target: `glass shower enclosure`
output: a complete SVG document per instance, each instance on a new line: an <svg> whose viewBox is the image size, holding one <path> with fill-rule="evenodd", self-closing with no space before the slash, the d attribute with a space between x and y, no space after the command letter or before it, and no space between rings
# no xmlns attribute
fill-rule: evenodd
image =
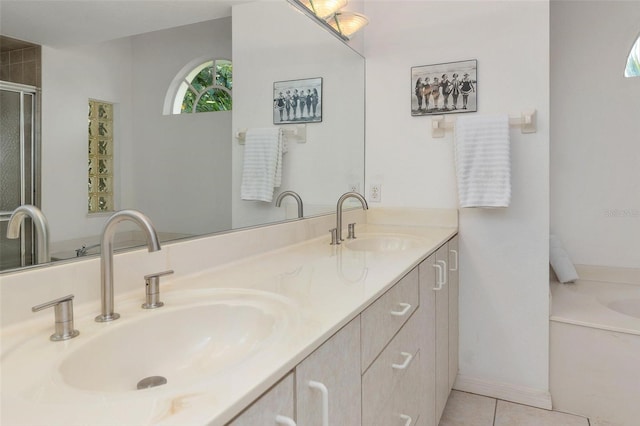
<svg viewBox="0 0 640 426"><path fill-rule="evenodd" d="M37 122L38 106L38 89L34 87L0 81L0 271L34 264L35 256L31 221L27 219L21 228L21 235L19 239L6 239L6 233L8 221L14 209L23 204L39 205L39 195L36 191L39 183L39 151Z"/></svg>

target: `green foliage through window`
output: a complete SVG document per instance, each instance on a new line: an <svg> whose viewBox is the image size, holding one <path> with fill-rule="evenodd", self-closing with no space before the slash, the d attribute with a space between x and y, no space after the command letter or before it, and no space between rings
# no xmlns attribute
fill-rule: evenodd
<svg viewBox="0 0 640 426"><path fill-rule="evenodd" d="M177 92L184 93L180 113L186 113L220 111L227 111L232 109L232 63L227 60L219 59L207 62L197 67L190 73L182 84L182 89Z"/></svg>

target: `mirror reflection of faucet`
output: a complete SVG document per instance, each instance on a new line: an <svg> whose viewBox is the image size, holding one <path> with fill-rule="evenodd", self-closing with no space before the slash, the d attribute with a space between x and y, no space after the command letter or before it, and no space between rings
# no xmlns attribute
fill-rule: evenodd
<svg viewBox="0 0 640 426"><path fill-rule="evenodd" d="M298 218L303 218L303 203L301 197L296 192L292 191L285 191L281 193L277 196L276 203L276 207L281 207L282 200L287 196L290 196L296 200L297 204L297 210Z"/></svg>
<svg viewBox="0 0 640 426"><path fill-rule="evenodd" d="M114 312L113 266L113 259L115 227L119 223L126 220L136 223L144 232L146 236L148 251L153 252L161 249L157 234L149 218L139 211L133 210L123 210L113 214L106 222L103 229L101 239L101 260L100 264L101 276L101 314L94 319L98 322L108 322L118 319L120 315Z"/></svg>
<svg viewBox="0 0 640 426"><path fill-rule="evenodd" d="M36 242L36 264L49 263L51 260L49 249L49 232L48 221L40 209L32 205L21 205L13 211L7 225L7 238L12 239L16 239L20 237L20 230L24 217L30 217L36 230L35 234Z"/></svg>
<svg viewBox="0 0 640 426"><path fill-rule="evenodd" d="M76 257L80 257L85 256L87 255L89 250L100 247L100 243L98 243L88 246L87 247L84 243L81 248L75 250L76 254Z"/></svg>

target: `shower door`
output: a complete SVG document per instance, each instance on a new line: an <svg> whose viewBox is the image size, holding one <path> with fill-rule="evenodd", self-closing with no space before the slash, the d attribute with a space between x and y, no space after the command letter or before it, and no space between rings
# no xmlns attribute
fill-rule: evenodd
<svg viewBox="0 0 640 426"><path fill-rule="evenodd" d="M9 217L14 209L23 204L36 204L36 197L35 193L37 165L36 125L37 89L33 87L0 82L0 270L32 265L35 258L33 239L33 232L30 220L26 220L21 229L20 239L6 239L6 231Z"/></svg>

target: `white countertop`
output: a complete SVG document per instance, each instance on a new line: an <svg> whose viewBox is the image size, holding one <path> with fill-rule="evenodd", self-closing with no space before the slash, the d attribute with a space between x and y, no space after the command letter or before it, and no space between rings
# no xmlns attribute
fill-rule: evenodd
<svg viewBox="0 0 640 426"><path fill-rule="evenodd" d="M53 314L6 327L2 330L2 423L14 425L141 425L148 424L171 425L201 424L223 425L276 382L425 258L457 232L455 227L369 225L358 225L357 234L362 237L372 233L406 234L421 238L413 248L395 252L368 252L351 250L343 244L337 247L328 245L328 237L324 236L195 273L166 278L161 287L162 298L167 307L149 311L140 309L142 295L139 291L118 295L115 305L122 318L111 324L96 323L93 319L97 312L97 303L77 304L75 311L75 326L81 333L79 337L63 342L51 342L47 339L53 329ZM67 355L88 342L106 328L122 326L127 320L162 313L162 309L171 309L171 302L179 303L181 294L201 291L203 297L227 288L248 289L273 293L288 299L298 308L287 332L279 341L245 360L240 368L219 374L213 378L178 389L171 388L171 384L141 391L119 392L103 392L79 390L66 384L57 372L59 365ZM127 346L116 350L127 351Z"/></svg>

